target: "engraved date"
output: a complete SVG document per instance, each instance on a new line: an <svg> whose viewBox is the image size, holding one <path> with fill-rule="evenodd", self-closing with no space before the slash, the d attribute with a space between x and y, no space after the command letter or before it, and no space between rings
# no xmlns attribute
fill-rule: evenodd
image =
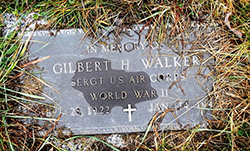
<svg viewBox="0 0 250 151"><path fill-rule="evenodd" d="M87 116L100 114L101 115L105 115L110 114L110 107L108 106L101 106L97 107L93 106L94 107L89 106L86 111L79 107L71 108L71 116L76 116L80 117L84 116L88 115Z"/></svg>
<svg viewBox="0 0 250 151"><path fill-rule="evenodd" d="M77 108L71 108L72 112L71 111L71 116L83 116L84 115L82 109L79 107L75 107Z"/></svg>
<svg viewBox="0 0 250 151"><path fill-rule="evenodd" d="M101 115L105 114L109 114L110 112L110 107L109 106L105 106L95 107L94 105L93 110L94 114L97 113L101 114Z"/></svg>

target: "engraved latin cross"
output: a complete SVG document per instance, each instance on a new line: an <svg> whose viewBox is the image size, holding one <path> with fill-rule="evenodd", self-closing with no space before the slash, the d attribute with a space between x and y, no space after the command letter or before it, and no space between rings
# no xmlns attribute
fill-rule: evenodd
<svg viewBox="0 0 250 151"><path fill-rule="evenodd" d="M128 117L130 123L132 120L132 112L136 111L138 109L134 108L131 108L131 104L128 104L128 108L127 109L123 109L124 112L128 112Z"/></svg>

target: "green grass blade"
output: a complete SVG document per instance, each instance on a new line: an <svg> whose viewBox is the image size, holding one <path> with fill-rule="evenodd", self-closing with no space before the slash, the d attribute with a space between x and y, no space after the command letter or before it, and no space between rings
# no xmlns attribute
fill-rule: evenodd
<svg viewBox="0 0 250 151"><path fill-rule="evenodd" d="M110 147L114 150L116 151L120 151L120 150L109 144L93 136L87 136L90 138L103 143L104 144Z"/></svg>
<svg viewBox="0 0 250 151"><path fill-rule="evenodd" d="M13 118L29 119L45 120L48 121L58 121L58 119L50 118L39 117L25 116L11 115L6 115L6 117Z"/></svg>
<svg viewBox="0 0 250 151"><path fill-rule="evenodd" d="M6 125L4 125L5 132L8 139L9 145L11 150L14 151L16 151L14 149L10 138L9 135ZM5 123L6 123L5 117L7 117L5 116L3 117L2 118L2 122Z"/></svg>
<svg viewBox="0 0 250 151"><path fill-rule="evenodd" d="M210 131L224 133L231 133L231 131L222 130L212 129L197 129L193 130L190 130L195 132L204 131Z"/></svg>
<svg viewBox="0 0 250 151"><path fill-rule="evenodd" d="M52 136L49 136L44 140L40 138L36 138L39 140L43 141L43 143L39 149L38 150L38 151L43 150L43 147L47 144L49 144L59 151L61 150L55 145L49 141L51 137Z"/></svg>
<svg viewBox="0 0 250 151"><path fill-rule="evenodd" d="M149 126L148 126L143 138L139 145L136 149L135 151L137 151L145 140L152 126L152 122L150 122Z"/></svg>
<svg viewBox="0 0 250 151"><path fill-rule="evenodd" d="M140 23L146 20L155 16L156 16L162 12L163 11L158 11L160 12L157 12L139 21L137 22Z"/></svg>
<svg viewBox="0 0 250 151"><path fill-rule="evenodd" d="M45 100L45 97L34 95L20 92L16 91L6 88L0 87L0 89L4 90L4 91L8 90L7 91L22 95L23 96L30 97L31 98Z"/></svg>

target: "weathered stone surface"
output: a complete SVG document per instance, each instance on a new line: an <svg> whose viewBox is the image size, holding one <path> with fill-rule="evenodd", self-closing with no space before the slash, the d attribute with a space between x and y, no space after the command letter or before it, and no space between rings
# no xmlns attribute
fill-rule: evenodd
<svg viewBox="0 0 250 151"><path fill-rule="evenodd" d="M181 54L175 46L171 46L167 43L150 45L145 40L146 31L141 33L140 37L132 30L128 30L129 34L114 36L111 34L106 34L108 37L102 39L103 45L87 37L82 30L72 30L48 31L36 31L33 35L30 50L30 59L40 57L52 56L37 65L43 68L42 79L57 90L59 94L50 88L45 86L43 92L53 99L53 101L47 99L47 102L54 103L57 107L55 115L63 113L58 125L65 126L71 129L74 134L92 134L113 133L134 132L145 131L154 114L158 111L170 108L176 109L181 108L174 112L182 126L190 125L187 128L200 123L204 115L203 110L207 94L212 89L212 80L208 77L210 62L201 63L202 58L209 57L205 53L199 56L194 55L190 52L199 52L202 50L189 50L192 44L186 44ZM160 125L162 129L180 129L181 127L171 112L168 112ZM194 34L190 34L186 41L194 41L196 39ZM50 36L53 31L55 36ZM36 75L40 78L40 73ZM26 37L31 34L27 33Z"/></svg>
<svg viewBox="0 0 250 151"><path fill-rule="evenodd" d="M113 70L111 67L111 61L106 59L94 58L90 58L81 60L76 63L76 69L75 74L71 80L71 86L84 94L84 97L90 106L94 107L96 111L102 114L110 114L113 107L116 106L120 106L126 108L128 104L135 106L135 103L139 103L143 101L147 101L158 98L155 88L154 90L150 85L150 79L148 75L144 72L126 72L122 70Z"/></svg>

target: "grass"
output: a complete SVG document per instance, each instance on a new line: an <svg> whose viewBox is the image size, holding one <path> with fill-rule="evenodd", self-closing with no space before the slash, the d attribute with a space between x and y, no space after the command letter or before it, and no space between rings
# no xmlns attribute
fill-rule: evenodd
<svg viewBox="0 0 250 151"><path fill-rule="evenodd" d="M28 42L24 43L20 43L20 38L17 33L22 33L22 29L30 25L29 24L21 26L21 22L24 14L31 12L38 13L32 17L39 20L44 19L49 21L46 25L37 26L36 29L82 28L87 34L97 40L100 40L100 30L108 28L111 25L119 26L119 32L123 29L128 28L133 24L138 24L153 25L147 36L147 40L152 43L153 41L162 42L168 38L172 39L172 43L178 42L176 38L183 34L190 25L190 21L195 21L209 25L217 24L216 32L202 35L202 41L198 41L196 46L207 50L214 57L216 64L211 75L216 80L213 86L213 90L209 95L210 99L213 103L213 120L206 120L210 123L206 129L201 129L197 126L189 130L157 132L159 131L134 134L122 134L128 142L128 146L120 149L125 150L145 149L143 150L250 150L250 117L249 115L250 93L250 25L249 21L250 15L250 4L248 0L243 0L235 2L231 1L216 1L212 0L192 1L180 0L172 1L163 0L157 1L144 1L140 0L134 1L102 0L97 1L55 0L48 1L42 0L13 0L11 1L0 1L0 28L4 27L3 20L4 22L3 14L8 13L13 13L19 20L13 28L19 26L17 29L5 36L1 31L0 48L0 113L1 117L0 128L0 150L37 150L48 149L61 150L62 146L54 144L55 141L51 141L55 120L45 117L46 110L39 110L39 108L53 110L53 106L42 103L41 88L44 83L40 80L33 77L30 73L35 66L35 62L30 62L26 57L26 53ZM106 150L113 147L105 142L106 135L97 135L91 138L84 136L76 138L62 135L55 138L62 145L70 146L69 141L79 141L91 150ZM40 136L39 131L45 127L50 130L45 136ZM21 82L24 74L26 78L26 86ZM43 128L38 126L39 120L45 123ZM231 12L227 22L225 22L226 15ZM167 24L171 24L172 28L165 28ZM241 33L242 37L237 36L237 31ZM151 126L154 127L154 121L151 121ZM231 29L226 25L230 22ZM86 143L91 141L94 143Z"/></svg>

